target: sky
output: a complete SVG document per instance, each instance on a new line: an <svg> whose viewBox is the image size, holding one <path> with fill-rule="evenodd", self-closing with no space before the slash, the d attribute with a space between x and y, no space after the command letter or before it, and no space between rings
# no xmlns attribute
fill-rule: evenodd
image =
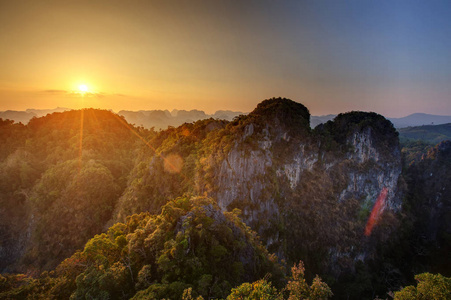
<svg viewBox="0 0 451 300"><path fill-rule="evenodd" d="M0 111L9 110L92 107L115 110L198 109L211 113L222 109L251 112L259 102L272 97L285 97L304 104L313 115L334 114L353 110L372 111L391 117L400 117L419 112L451 116L451 1L342 0L282 1L269 0L247 1L199 0L181 1L114 1L42 1L0 0ZM80 91L81 85L86 85L87 92Z"/></svg>

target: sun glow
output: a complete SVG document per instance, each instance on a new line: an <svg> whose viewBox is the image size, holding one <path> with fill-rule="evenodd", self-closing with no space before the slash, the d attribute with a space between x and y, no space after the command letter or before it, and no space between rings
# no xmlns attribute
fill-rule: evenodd
<svg viewBox="0 0 451 300"><path fill-rule="evenodd" d="M89 90L88 89L87 85L83 84L82 84L80 85L79 86L79 90L81 93L85 93Z"/></svg>

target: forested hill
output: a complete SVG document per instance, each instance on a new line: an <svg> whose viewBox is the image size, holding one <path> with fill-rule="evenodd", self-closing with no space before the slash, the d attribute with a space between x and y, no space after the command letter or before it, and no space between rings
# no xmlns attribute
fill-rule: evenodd
<svg viewBox="0 0 451 300"><path fill-rule="evenodd" d="M435 145L440 142L446 140L451 140L451 123L446 124L438 125L428 125L402 128L398 129L400 134L400 138L407 141L418 140L424 141Z"/></svg>
<svg viewBox="0 0 451 300"><path fill-rule="evenodd" d="M0 173L1 210L0 214L2 245L0 256L0 267L5 270L27 270L31 267L39 269L52 268L63 259L69 256L95 234L101 232L110 218L118 198L126 187L128 175L133 166L135 151L140 141L134 133L138 130L127 124L124 119L108 111L89 109L78 111L69 111L32 119L26 126L2 120L0 129L1 135L0 152L1 156Z"/></svg>
<svg viewBox="0 0 451 300"><path fill-rule="evenodd" d="M266 289L274 296L290 276L295 281L312 280L317 273L328 283L337 298L367 299L411 283L416 270L429 271L439 262L432 259L416 263L420 253L413 252L405 259L401 258L411 239L418 241L419 228L433 219L417 216L430 194L439 193L444 186L427 183L428 195L412 193L417 178L447 162L451 158L440 154L428 156L428 163L414 161L412 167L404 170L397 132L389 121L376 113L354 112L339 115L334 119L311 130L309 112L306 107L289 99L273 98L261 102L254 111L231 121L208 119L157 132L130 125L124 118L109 111L89 109L56 113L32 120L26 125L0 120L0 267L3 272L29 274L0 277L0 295L21 299L39 294L41 298L131 298L162 298L181 299L183 291L192 288L193 295L208 297L225 297L243 282L261 279L269 271L272 275L252 287ZM428 246L429 253L436 253L434 246L449 247L447 215L450 206L437 205L434 211L444 208L428 237L433 241L439 241ZM316 291L325 298L330 294L328 288L319 279L310 286L301 288L307 293ZM287 270L302 259L306 266L297 265L291 276ZM250 293L249 286L242 286L235 293ZM447 153L444 145L436 153ZM421 169L413 168L418 163Z"/></svg>

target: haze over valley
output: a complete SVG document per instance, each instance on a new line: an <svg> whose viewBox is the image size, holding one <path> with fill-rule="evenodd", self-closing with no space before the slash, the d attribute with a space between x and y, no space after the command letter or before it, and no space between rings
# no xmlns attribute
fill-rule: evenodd
<svg viewBox="0 0 451 300"><path fill-rule="evenodd" d="M117 113L125 118L128 122L137 126L142 126L149 129L153 128L157 130L166 129L170 126L176 127L185 123L189 123L210 118L219 119L230 121L237 116L247 114L246 112L242 112L226 110L219 110L212 114L207 114L203 111L194 109L189 111L173 109L172 111L167 110L148 110L132 111L122 110ZM396 128L401 128L428 125L438 125L451 123L451 116L432 115L421 113L414 114L400 118L388 118ZM12 120L19 123L27 124L31 118L44 116L49 113L67 111L72 109L59 107L54 109L43 109L39 110L33 109L28 109L24 111L0 111L0 118ZM310 126L313 128L318 125L334 119L337 115L332 114L321 116L311 116Z"/></svg>

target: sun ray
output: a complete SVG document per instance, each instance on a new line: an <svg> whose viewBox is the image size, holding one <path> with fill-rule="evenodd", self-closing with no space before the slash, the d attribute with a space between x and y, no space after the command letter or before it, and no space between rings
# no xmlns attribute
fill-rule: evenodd
<svg viewBox="0 0 451 300"><path fill-rule="evenodd" d="M179 167L174 165L173 162L162 155L157 153L156 149L147 141L140 135L124 120L120 117L118 115L114 114L114 116L136 136L148 147L157 155L163 159L165 165L169 168L175 171L174 173L178 173L181 176L194 186L194 184L193 180L187 177L180 172L181 171Z"/></svg>
<svg viewBox="0 0 451 300"><path fill-rule="evenodd" d="M83 141L84 123L84 111L83 107L80 111L80 135L79 144L79 173L80 173L82 165L82 159L83 145Z"/></svg>
<svg viewBox="0 0 451 300"><path fill-rule="evenodd" d="M96 133L100 128L101 130L101 124L98 118L97 111L93 109L89 109L87 112L89 113L89 119L91 122L91 126L92 131Z"/></svg>

